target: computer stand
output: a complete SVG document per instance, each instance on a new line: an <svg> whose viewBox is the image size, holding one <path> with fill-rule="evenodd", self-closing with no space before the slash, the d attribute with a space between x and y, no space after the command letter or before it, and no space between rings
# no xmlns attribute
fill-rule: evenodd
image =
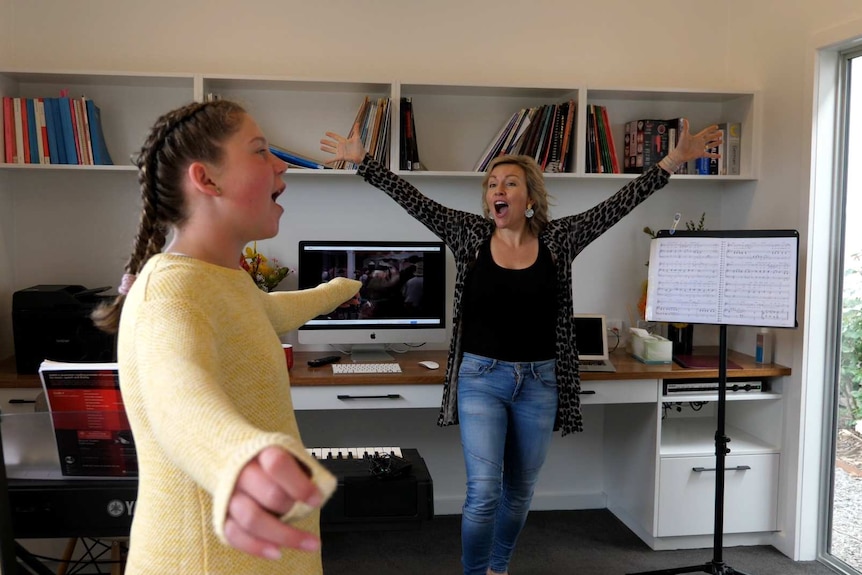
<svg viewBox="0 0 862 575"><path fill-rule="evenodd" d="M715 436L716 472L715 492L713 560L707 563L698 565L627 574L631 575L666 575L701 572L716 575L747 575L725 564L722 558L723 548L724 493L725 481L725 459L728 452L727 444L730 440L725 434L725 415L727 371L727 326L723 324L720 327L718 404L717 415L717 428Z"/></svg>

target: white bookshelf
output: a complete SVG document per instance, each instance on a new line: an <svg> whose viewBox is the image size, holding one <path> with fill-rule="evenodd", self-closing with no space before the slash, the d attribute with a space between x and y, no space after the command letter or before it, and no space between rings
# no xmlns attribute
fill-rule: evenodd
<svg viewBox="0 0 862 575"><path fill-rule="evenodd" d="M73 97L88 96L100 107L105 138L115 166L0 164L0 359L11 354L11 292L37 283L78 283L89 286L116 284L130 250L140 210L136 170L131 161L158 115L211 93L240 102L251 112L271 142L319 160L328 159L318 146L326 131L349 132L363 98L391 97L389 166L440 202L460 208L478 210L480 178L472 168L505 121L521 107L576 101L571 173L546 175L553 194L564 204L563 214L586 208L637 175L585 173L586 104L607 105L618 158L622 156L624 123L641 118L690 117L693 131L713 122L740 121L743 127L741 176L674 176L668 192L682 202L697 202L685 219L698 217L703 204L711 225L717 220L715 193L757 179L760 135L759 97L756 91L643 90L635 88L598 88L576 85L520 86L440 84L388 80L365 81L209 74L158 74L9 70L0 72L0 96L55 97L64 89ZM383 239L428 233L381 194L358 181L353 170L289 170L282 232L262 249L290 264L297 238L329 236ZM658 471L664 451L666 421L660 420L661 402L680 400L660 397L660 382L655 381L638 403L608 402L605 441L632 457L617 461L606 486L645 525L656 513ZM780 401L735 401L727 423L762 442L761 448L780 447ZM399 99L412 98L420 158L428 172L399 172ZM641 257L615 263L607 286L643 271ZM663 224L665 212L657 216L643 208L629 235L642 242L641 226ZM632 422L645 431L634 444L628 440ZM626 474L633 460L646 471L636 477ZM608 235L616 241L627 241L622 226ZM712 454L712 445L699 440L700 456ZM610 477L638 485L613 487ZM594 248L578 262L588 267ZM686 423L670 422L668 430ZM604 267L596 275L603 282ZM650 527L647 538L657 535Z"/></svg>

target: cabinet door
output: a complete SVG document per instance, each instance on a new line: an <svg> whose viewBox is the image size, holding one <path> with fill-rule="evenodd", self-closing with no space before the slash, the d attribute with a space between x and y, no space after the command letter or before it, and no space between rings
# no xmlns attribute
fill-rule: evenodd
<svg viewBox="0 0 862 575"><path fill-rule="evenodd" d="M715 476L715 457L661 457L660 469L659 507L657 537L712 534L714 530ZM779 453L731 456L726 457L724 508L724 533L740 533L770 531L777 530L777 492L779 461Z"/></svg>

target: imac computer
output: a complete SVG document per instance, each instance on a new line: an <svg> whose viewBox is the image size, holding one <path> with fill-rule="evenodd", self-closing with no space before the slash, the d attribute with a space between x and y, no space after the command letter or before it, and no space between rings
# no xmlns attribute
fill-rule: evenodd
<svg viewBox="0 0 862 575"><path fill-rule="evenodd" d="M329 344L335 347L350 346L353 361L394 361L386 349L393 344L413 345L446 340L445 318L446 308L446 268L445 247L442 242L412 241L300 241L298 258L298 289L312 288L335 277L345 277L359 280L362 284L357 297L327 314L316 317L298 329L298 342L305 344Z"/></svg>

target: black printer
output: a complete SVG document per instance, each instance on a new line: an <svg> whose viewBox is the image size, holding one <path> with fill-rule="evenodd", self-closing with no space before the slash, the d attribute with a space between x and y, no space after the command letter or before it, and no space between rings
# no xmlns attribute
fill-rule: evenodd
<svg viewBox="0 0 862 575"><path fill-rule="evenodd" d="M13 333L17 373L22 374L37 373L43 359L71 362L116 362L115 337L96 328L89 316L97 305L114 297L99 294L110 287L89 289L79 285L37 285L13 293L12 306Z"/></svg>

